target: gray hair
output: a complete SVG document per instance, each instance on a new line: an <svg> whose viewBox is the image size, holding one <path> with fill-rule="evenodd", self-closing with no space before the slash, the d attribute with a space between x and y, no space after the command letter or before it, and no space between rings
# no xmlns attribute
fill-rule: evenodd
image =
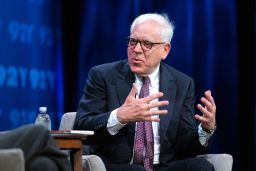
<svg viewBox="0 0 256 171"><path fill-rule="evenodd" d="M174 27L173 23L171 23L167 15L168 14L147 13L149 14L143 14L137 17L133 22L130 28L130 32L131 34L133 30L136 25L141 23L145 21L153 20L160 23L162 25L161 32L162 41L170 43L173 36L174 28Z"/></svg>

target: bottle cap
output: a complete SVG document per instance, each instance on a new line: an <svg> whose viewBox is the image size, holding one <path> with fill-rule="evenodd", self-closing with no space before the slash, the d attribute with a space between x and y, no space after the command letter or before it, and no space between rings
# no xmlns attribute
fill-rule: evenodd
<svg viewBox="0 0 256 171"><path fill-rule="evenodd" d="M47 107L39 107L40 114L41 113L46 113L47 109Z"/></svg>

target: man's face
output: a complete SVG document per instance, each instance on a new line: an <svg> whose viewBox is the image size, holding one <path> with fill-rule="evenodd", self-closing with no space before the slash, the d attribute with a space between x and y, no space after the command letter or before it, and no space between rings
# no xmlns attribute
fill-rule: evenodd
<svg viewBox="0 0 256 171"><path fill-rule="evenodd" d="M136 74L142 76L146 76L152 73L156 68L161 61L161 60L165 59L169 52L170 48L170 44L168 43L158 44L154 44L151 49L145 49L145 47L141 47L142 42L141 44L139 41L136 45L132 46L128 46L127 52L128 54L128 60L131 71ZM136 25L131 33L130 38L141 41L147 41L151 42L156 43L162 42L159 23L154 21L146 21L144 22Z"/></svg>

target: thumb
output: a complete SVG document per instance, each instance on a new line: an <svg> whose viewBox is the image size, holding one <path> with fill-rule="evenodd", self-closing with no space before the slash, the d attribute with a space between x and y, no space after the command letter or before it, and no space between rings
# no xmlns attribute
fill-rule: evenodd
<svg viewBox="0 0 256 171"><path fill-rule="evenodd" d="M135 96L137 92L137 88L135 84L133 83L132 87L128 96L131 97L135 98Z"/></svg>

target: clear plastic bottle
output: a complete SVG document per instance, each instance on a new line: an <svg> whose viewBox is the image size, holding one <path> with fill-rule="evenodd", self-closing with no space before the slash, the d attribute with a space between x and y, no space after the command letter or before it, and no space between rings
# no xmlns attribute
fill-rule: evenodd
<svg viewBox="0 0 256 171"><path fill-rule="evenodd" d="M39 113L36 118L35 123L36 124L45 126L48 130L51 130L51 121L50 117L47 113L47 107L39 107Z"/></svg>

